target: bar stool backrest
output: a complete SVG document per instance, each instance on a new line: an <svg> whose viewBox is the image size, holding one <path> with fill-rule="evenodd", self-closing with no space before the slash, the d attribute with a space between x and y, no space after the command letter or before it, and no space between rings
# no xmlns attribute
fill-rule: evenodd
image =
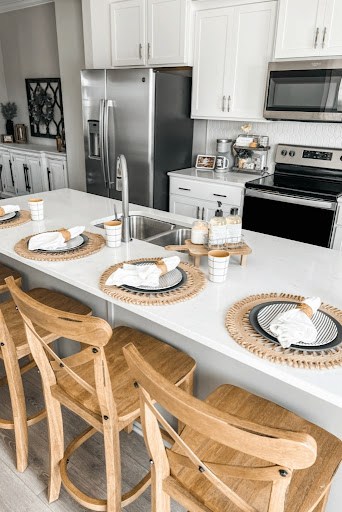
<svg viewBox="0 0 342 512"><path fill-rule="evenodd" d="M128 344L123 350L127 363L139 387L144 435L154 466L157 481L162 481L161 476L165 478L170 474L170 465L174 462L183 466L197 469L222 493L244 512L256 512L255 508L247 503L223 481L229 477L272 482L272 491L269 511L280 511L284 505L286 490L290 483L292 470L310 467L315 462L317 451L316 441L308 434L277 429L263 426L223 412L179 389L158 373L147 363L133 344ZM175 431L155 407L156 402L188 427L214 441L254 457L265 460L274 464L266 467L240 467L218 464L202 461ZM181 454L165 449L159 426L165 429L181 450ZM172 482L172 477L168 477L168 483Z"/></svg>

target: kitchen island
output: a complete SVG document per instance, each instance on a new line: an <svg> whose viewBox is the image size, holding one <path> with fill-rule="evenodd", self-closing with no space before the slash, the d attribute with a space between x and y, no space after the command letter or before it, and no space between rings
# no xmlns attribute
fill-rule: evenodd
<svg viewBox="0 0 342 512"><path fill-rule="evenodd" d="M116 263L137 258L166 256L171 254L161 247L143 241L135 240L116 249L105 248L93 255L79 260L60 262L45 262L23 259L14 250L15 243L24 237L43 231L84 224L88 231L104 234L103 230L94 226L101 220L113 217L113 204L121 211L121 202L67 189L39 194L45 200L45 221L31 222L0 231L0 261L20 270L25 275L25 286L46 286L67 293L88 303L98 315L105 317L114 325L125 323L155 335L190 354L198 363L196 393L202 397L219 384L226 382L234 383L274 401L290 409L341 437L342 433L342 368L326 370L303 370L271 363L252 354L236 343L229 335L224 324L226 312L232 304L248 295L271 292L280 292L321 297L322 301L342 310L342 254L331 250L246 231L244 237L253 250L246 267L240 267L238 259L232 258L227 282L222 284L207 283L206 288L192 300L174 305L153 307L137 306L117 301L106 295L99 289L99 278L106 269ZM131 204L131 214L138 212L143 215L175 222L184 226L191 226L192 219ZM327 512L340 512L342 500L342 471L334 482ZM15 200L22 208L26 208L28 195ZM0 201L0 205L14 203L14 199ZM188 256L180 254L181 258L186 260ZM207 272L205 263L201 269Z"/></svg>

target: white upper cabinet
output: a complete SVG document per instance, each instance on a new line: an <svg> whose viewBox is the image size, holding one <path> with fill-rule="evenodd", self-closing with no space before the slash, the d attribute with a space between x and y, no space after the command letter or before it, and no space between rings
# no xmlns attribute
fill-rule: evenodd
<svg viewBox="0 0 342 512"><path fill-rule="evenodd" d="M192 0L82 0L82 7L86 68L106 68L150 66L169 66L192 65L192 21L191 17L192 9Z"/></svg>
<svg viewBox="0 0 342 512"><path fill-rule="evenodd" d="M230 8L213 9L196 12L195 29L195 42L193 76L192 103L192 116L199 118L226 118L227 114L226 111L228 104L228 87L227 82L230 78L228 72L232 66L233 40L232 42L234 9Z"/></svg>
<svg viewBox="0 0 342 512"><path fill-rule="evenodd" d="M111 49L112 59L111 63L113 67L126 66L138 66L146 64L145 7L145 0L124 0L126 1L110 2Z"/></svg>
<svg viewBox="0 0 342 512"><path fill-rule="evenodd" d="M201 10L196 13L195 26L195 42L193 76L192 118L261 120L263 115L264 96L268 62L272 59L277 1L271 1L232 7Z"/></svg>
<svg viewBox="0 0 342 512"><path fill-rule="evenodd" d="M264 2L239 7L235 9L234 26L235 39L234 60L230 74L230 83L225 91L229 98L229 115L235 118L248 119L259 119L263 117L264 102L268 63L272 59L275 29L276 11L276 2ZM247 34L253 34L252 40Z"/></svg>
<svg viewBox="0 0 342 512"><path fill-rule="evenodd" d="M189 11L189 3L184 0L148 0L147 25L148 29L147 40L147 45L148 63L152 65L181 64L187 62L188 38L186 33Z"/></svg>
<svg viewBox="0 0 342 512"><path fill-rule="evenodd" d="M342 35L341 31L342 19L342 4L341 0L280 0L277 35L275 53L275 58L303 58L342 55Z"/></svg>
<svg viewBox="0 0 342 512"><path fill-rule="evenodd" d="M322 55L331 56L342 56L342 0L327 0L325 13L324 24L322 39Z"/></svg>

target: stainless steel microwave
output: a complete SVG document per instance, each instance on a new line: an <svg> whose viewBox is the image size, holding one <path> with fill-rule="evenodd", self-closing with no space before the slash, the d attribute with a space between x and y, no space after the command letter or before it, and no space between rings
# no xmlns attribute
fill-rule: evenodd
<svg viewBox="0 0 342 512"><path fill-rule="evenodd" d="M264 112L264 118L274 120L287 120L321 122L342 122L342 59L332 59L328 60L292 61L269 63Z"/></svg>

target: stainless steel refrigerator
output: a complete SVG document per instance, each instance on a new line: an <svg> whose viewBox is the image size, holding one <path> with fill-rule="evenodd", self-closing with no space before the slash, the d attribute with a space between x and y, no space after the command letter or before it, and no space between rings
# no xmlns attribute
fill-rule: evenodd
<svg viewBox="0 0 342 512"><path fill-rule="evenodd" d="M191 92L191 78L175 70L158 70L146 69L108 70L82 70L82 91L87 190L88 192L121 200L121 180L116 178L116 158L120 153L126 156L128 167L130 202L163 210L168 210L169 183L167 171L191 167L192 159L193 122L190 118Z"/></svg>

